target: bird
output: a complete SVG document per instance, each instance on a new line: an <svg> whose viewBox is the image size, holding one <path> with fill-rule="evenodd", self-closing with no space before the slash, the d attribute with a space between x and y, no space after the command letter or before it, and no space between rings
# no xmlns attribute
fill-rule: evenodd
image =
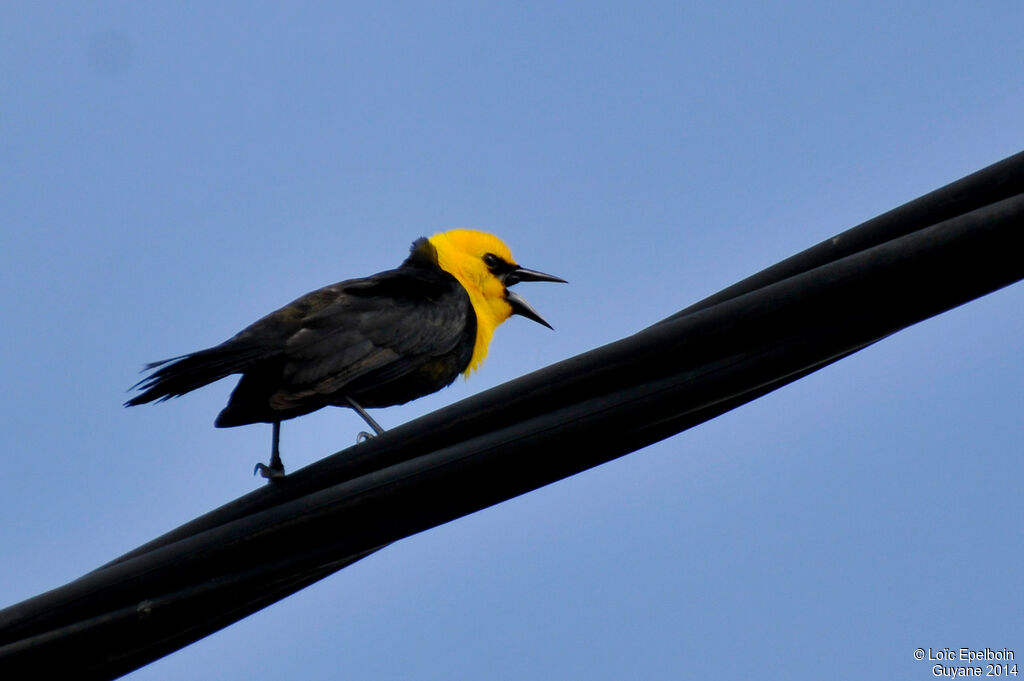
<svg viewBox="0 0 1024 681"><path fill-rule="evenodd" d="M233 374L242 374L228 401L215 420L215 427L232 427L266 422L273 425L270 464L258 463L253 471L272 481L286 475L279 449L281 422L330 406L351 407L378 435L384 431L365 409L406 403L449 386L461 373L467 377L484 361L495 328L515 314L553 328L523 297L508 289L519 282L567 282L561 278L517 265L507 245L493 234L472 229L454 229L414 240L407 257L398 267L363 278L349 279L310 292L260 319L219 345L146 365L143 372L151 372L131 388L142 392L125 403L126 407L178 397ZM371 436L360 432L360 440Z"/></svg>

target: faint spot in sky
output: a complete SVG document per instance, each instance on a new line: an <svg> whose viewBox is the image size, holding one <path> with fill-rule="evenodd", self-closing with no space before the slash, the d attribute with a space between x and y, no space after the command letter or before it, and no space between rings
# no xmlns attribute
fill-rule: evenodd
<svg viewBox="0 0 1024 681"><path fill-rule="evenodd" d="M131 67L134 60L134 47L128 35L121 31L115 30L103 30L95 33L90 37L88 45L88 64L98 73L104 75L113 75L124 72Z"/></svg>

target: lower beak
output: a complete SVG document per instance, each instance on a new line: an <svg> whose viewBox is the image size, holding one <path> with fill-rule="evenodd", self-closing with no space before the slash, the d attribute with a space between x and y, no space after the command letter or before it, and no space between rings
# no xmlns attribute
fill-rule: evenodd
<svg viewBox="0 0 1024 681"><path fill-rule="evenodd" d="M505 298L512 308L512 314L523 316L543 325L551 329L553 329L549 323L541 317L537 311L521 296L511 291L506 290ZM549 279L552 281L562 281L559 279Z"/></svg>

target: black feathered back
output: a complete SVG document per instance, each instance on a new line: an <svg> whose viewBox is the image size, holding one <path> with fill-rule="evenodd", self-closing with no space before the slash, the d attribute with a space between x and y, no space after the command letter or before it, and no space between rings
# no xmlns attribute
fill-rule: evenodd
<svg viewBox="0 0 1024 681"><path fill-rule="evenodd" d="M414 242L409 258L398 268L361 279L348 280L313 291L261 319L221 345L148 366L155 371L136 386L145 391L125 404L130 406L179 396L232 374L244 375L215 423L220 427L286 420L329 405L347 406L346 398L353 398L365 406L386 406L402 403L448 386L469 364L476 333L476 319L468 295L457 280L438 266L436 250L425 238Z"/></svg>

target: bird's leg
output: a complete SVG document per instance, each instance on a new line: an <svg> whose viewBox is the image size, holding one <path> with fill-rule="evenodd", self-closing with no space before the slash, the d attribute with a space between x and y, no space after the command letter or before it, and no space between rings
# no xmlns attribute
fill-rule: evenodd
<svg viewBox="0 0 1024 681"><path fill-rule="evenodd" d="M280 427L280 421L273 422L272 447L271 457L269 465L261 463L257 463L254 470L254 474L258 473L264 477L271 480L284 477L285 472L279 451Z"/></svg>
<svg viewBox="0 0 1024 681"><path fill-rule="evenodd" d="M346 400L351 408L357 412L371 428L375 431L375 435L381 435L385 430L368 414L364 408L359 405L356 401L349 397L345 397ZM362 430L357 436L357 443L367 440L374 436Z"/></svg>

